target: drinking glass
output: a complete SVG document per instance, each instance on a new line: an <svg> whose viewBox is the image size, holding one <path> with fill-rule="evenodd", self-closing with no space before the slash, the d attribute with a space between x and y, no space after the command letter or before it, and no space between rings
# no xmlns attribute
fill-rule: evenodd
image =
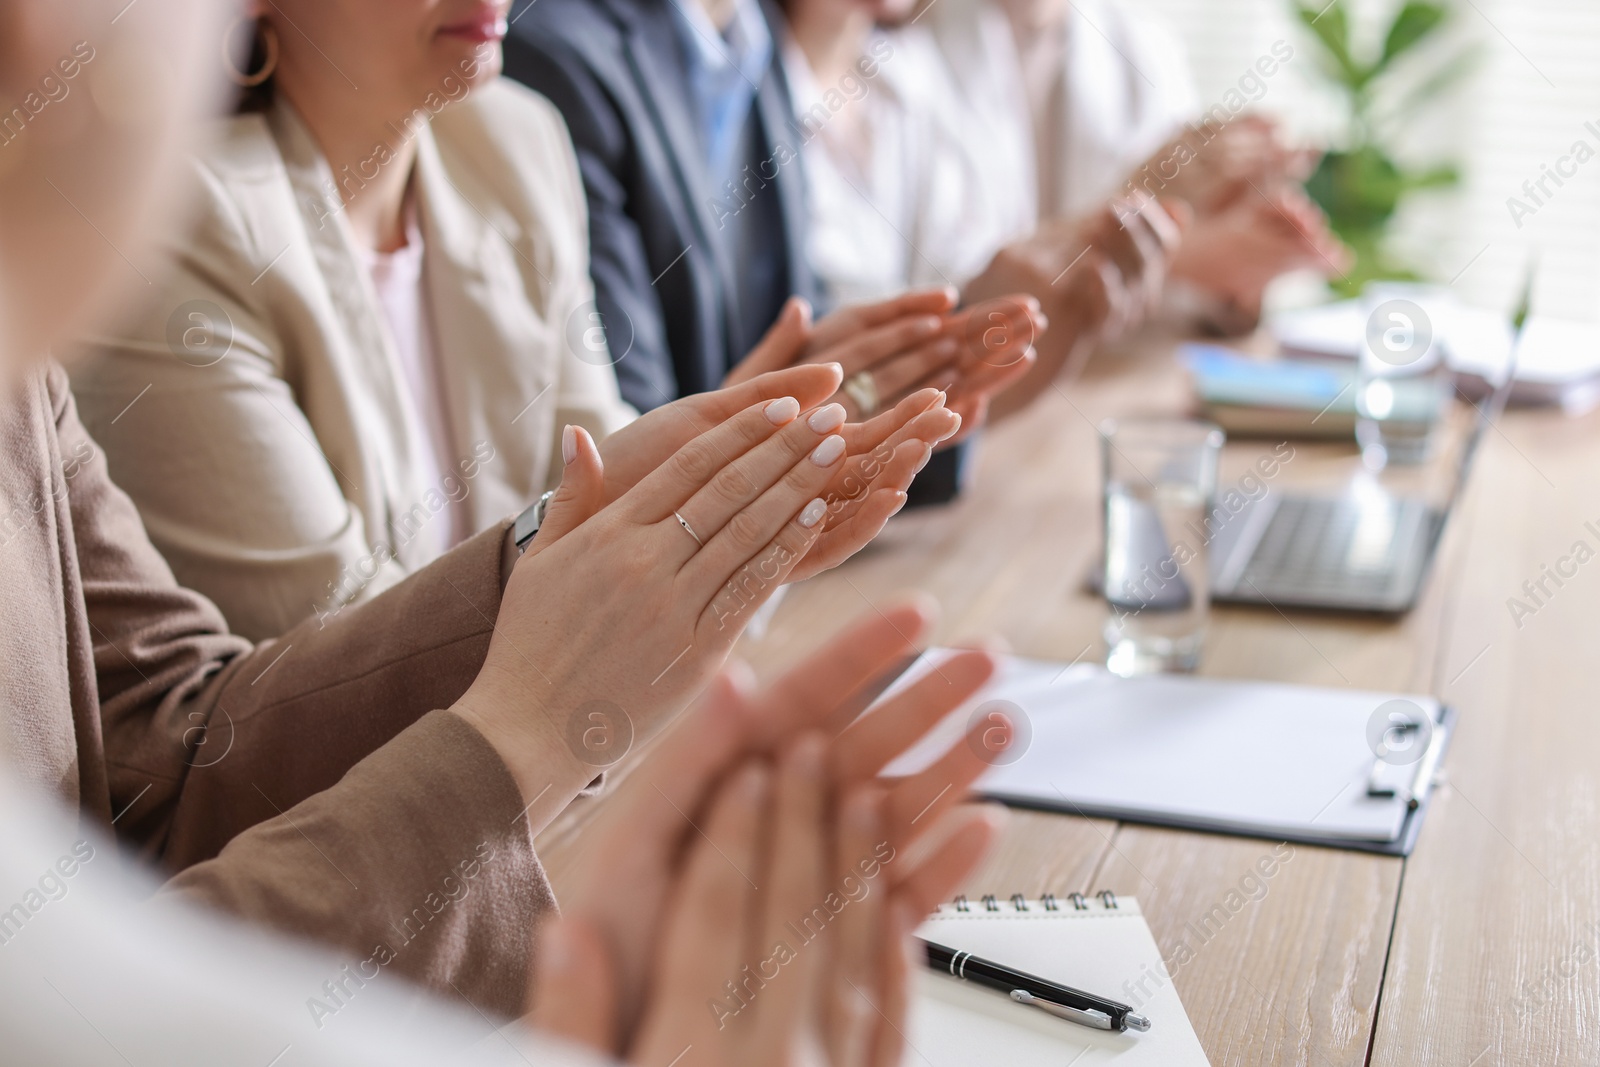
<svg viewBox="0 0 1600 1067"><path fill-rule="evenodd" d="M1399 284L1373 284L1364 289L1363 304L1366 315L1355 404L1357 412L1356 434L1365 467L1378 471L1391 464L1404 465L1423 463L1432 453L1438 438L1437 430L1451 394L1451 374L1443 354L1435 323L1424 303L1432 303L1436 311L1445 310L1442 297L1424 287Z"/></svg>
<svg viewBox="0 0 1600 1067"><path fill-rule="evenodd" d="M1199 662L1209 615L1209 545L1214 529L1208 522L1216 485L1219 453L1224 442L1224 432L1210 423L1176 419L1109 420L1100 426L1103 469L1104 593L1110 613L1105 626L1109 669L1121 675L1193 670Z"/></svg>

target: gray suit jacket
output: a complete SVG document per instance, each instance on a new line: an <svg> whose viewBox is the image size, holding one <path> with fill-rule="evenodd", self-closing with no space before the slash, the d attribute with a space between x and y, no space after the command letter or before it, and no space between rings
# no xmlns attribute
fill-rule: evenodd
<svg viewBox="0 0 1600 1067"><path fill-rule="evenodd" d="M588 199L592 270L597 299L624 399L641 410L718 386L724 374L758 338L742 336L736 300L739 267L716 238L720 213L738 207L726 189L717 190L703 165L678 27L669 0L541 0L516 19L505 45L505 73L547 96L562 111L575 144ZM756 102L768 166L750 170L737 197L777 195L781 222L771 254L782 257L788 290L816 302L820 291L805 257L806 211L796 128L786 82L776 56L758 87Z"/></svg>

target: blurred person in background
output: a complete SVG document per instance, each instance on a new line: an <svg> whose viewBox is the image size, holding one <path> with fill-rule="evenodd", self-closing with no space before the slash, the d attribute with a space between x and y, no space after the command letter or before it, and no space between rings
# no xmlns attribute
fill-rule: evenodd
<svg viewBox="0 0 1600 1067"><path fill-rule="evenodd" d="M1072 5L1056 0L967 0L921 5L905 0L786 0L789 30L784 51L801 119L813 132L805 154L817 195L811 239L819 267L833 292L880 296L936 276L983 293L987 274L1039 297L1054 322L1077 319L1052 307L1080 293L1079 304L1100 312L1083 332L1042 341L1038 379L1050 374L1083 340L1089 347L1125 330L1162 302L1166 310L1228 333L1253 328L1267 282L1288 271L1308 266L1332 274L1344 269L1346 254L1297 184L1310 160L1286 148L1272 123L1229 106L1185 125L1198 112L1180 47L1112 2ZM1159 245L1118 229L1148 230L1153 199L1184 222L1181 243L1158 221ZM1146 252L1130 255L1130 239Z"/></svg>
<svg viewBox="0 0 1600 1067"><path fill-rule="evenodd" d="M795 297L817 307L820 291L807 254L808 202L790 100L767 14L759 0L546 0L519 13L506 40L506 73L548 97L561 112L573 137L587 197L597 314L607 336L624 398L641 410L736 381L774 364L743 359L757 338L790 313ZM956 308L956 292L936 282L881 304L840 308L816 322L814 344L798 359L835 359L844 366L845 382L837 399L856 417L868 415L918 387L946 389L950 408L963 415L965 435L981 426L990 399L1029 368L1032 341L1042 323L1036 302L998 290L984 306ZM913 503L945 500L958 491L963 449L943 450L913 486ZM824 341L888 328L900 331L889 351L824 352Z"/></svg>
<svg viewBox="0 0 1600 1067"><path fill-rule="evenodd" d="M782 54L795 99L797 127L804 131L804 158L814 197L809 236L812 258L831 292L840 299L874 299L935 281L959 288L970 302L1008 291L1024 291L1038 300L1050 324L1037 340L1039 363L995 402L999 414L1020 409L1060 374L1072 357L1132 327L1149 311L1161 287L1181 226L1154 197L1139 191L1075 218L1041 221L1028 174L1019 174L1023 152L1014 115L1001 122L973 107L929 28L914 18L913 0L786 0Z"/></svg>

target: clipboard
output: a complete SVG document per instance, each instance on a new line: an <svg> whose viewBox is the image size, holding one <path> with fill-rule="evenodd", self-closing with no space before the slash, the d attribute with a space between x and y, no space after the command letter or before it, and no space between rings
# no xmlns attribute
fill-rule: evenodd
<svg viewBox="0 0 1600 1067"><path fill-rule="evenodd" d="M1015 724L1016 740L975 785L976 792L1007 805L1130 822L1399 856L1409 855L1417 841L1456 719L1454 710L1427 696L1170 675L1123 679L1100 667L1006 657L998 677L886 770L888 774L913 773L967 734L971 725L994 715ZM951 651L936 648L925 654L885 691L886 697L937 666Z"/></svg>

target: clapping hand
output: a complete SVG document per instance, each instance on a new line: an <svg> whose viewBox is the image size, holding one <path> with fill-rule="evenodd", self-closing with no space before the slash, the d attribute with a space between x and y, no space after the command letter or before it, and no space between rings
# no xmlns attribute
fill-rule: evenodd
<svg viewBox="0 0 1600 1067"><path fill-rule="evenodd" d="M768 688L758 691L736 671L721 675L700 707L679 723L627 778L584 832L584 850L568 882L564 918L540 940L535 1018L540 1025L637 1062L666 1062L693 1046L683 1063L792 1063L803 1046L823 1049L835 1065L897 1064L912 971L905 955L907 933L976 863L997 829L996 812L958 807L967 787L988 764L975 738L959 743L924 771L905 779L879 780L877 773L990 678L995 660L984 652L965 652L854 723L862 692L907 654L932 623L928 606L910 603L875 614L849 628ZM850 899L814 944L789 945L795 956L741 1008L725 987L772 957L773 919L806 915L831 892ZM708 1011L716 997L733 1013Z"/></svg>
<svg viewBox="0 0 1600 1067"><path fill-rule="evenodd" d="M962 437L983 424L990 399L1026 372L1033 361L1032 341L1047 325L1037 301L1023 295L1000 295L982 305L954 310L956 294L943 288L913 291L883 302L843 308L812 324L808 305L792 298L763 342L727 376L724 385L741 383L760 373L785 366L823 362L839 363L843 378L833 400L845 406L852 420L869 418L928 388L947 393L948 407L962 416Z"/></svg>
<svg viewBox="0 0 1600 1067"><path fill-rule="evenodd" d="M905 501L905 489L936 446L956 434L963 424L962 414L949 408L935 389L925 388L909 394L865 422L848 422L837 431L845 442L845 457L819 495L827 502L821 536L787 577L797 581L840 563L873 538ZM837 394L843 369L827 363L806 363L747 378L717 391L691 396L657 408L607 438L598 448L604 472L604 488L597 501L612 504L687 445L693 439L758 403L788 399L808 413ZM796 335L795 312L788 312L768 340L775 346ZM547 544L554 538L542 535L535 545Z"/></svg>
<svg viewBox="0 0 1600 1067"><path fill-rule="evenodd" d="M1189 214L1185 205L1161 203L1141 193L1113 201L1085 218L1045 223L1031 235L1000 250L982 274L968 285L966 297L976 302L1007 293L1026 292L1038 300L1050 325L1036 341L1039 362L997 398L996 412L1011 412L1024 405L1050 384L1075 357L1139 324L1156 307Z"/></svg>

